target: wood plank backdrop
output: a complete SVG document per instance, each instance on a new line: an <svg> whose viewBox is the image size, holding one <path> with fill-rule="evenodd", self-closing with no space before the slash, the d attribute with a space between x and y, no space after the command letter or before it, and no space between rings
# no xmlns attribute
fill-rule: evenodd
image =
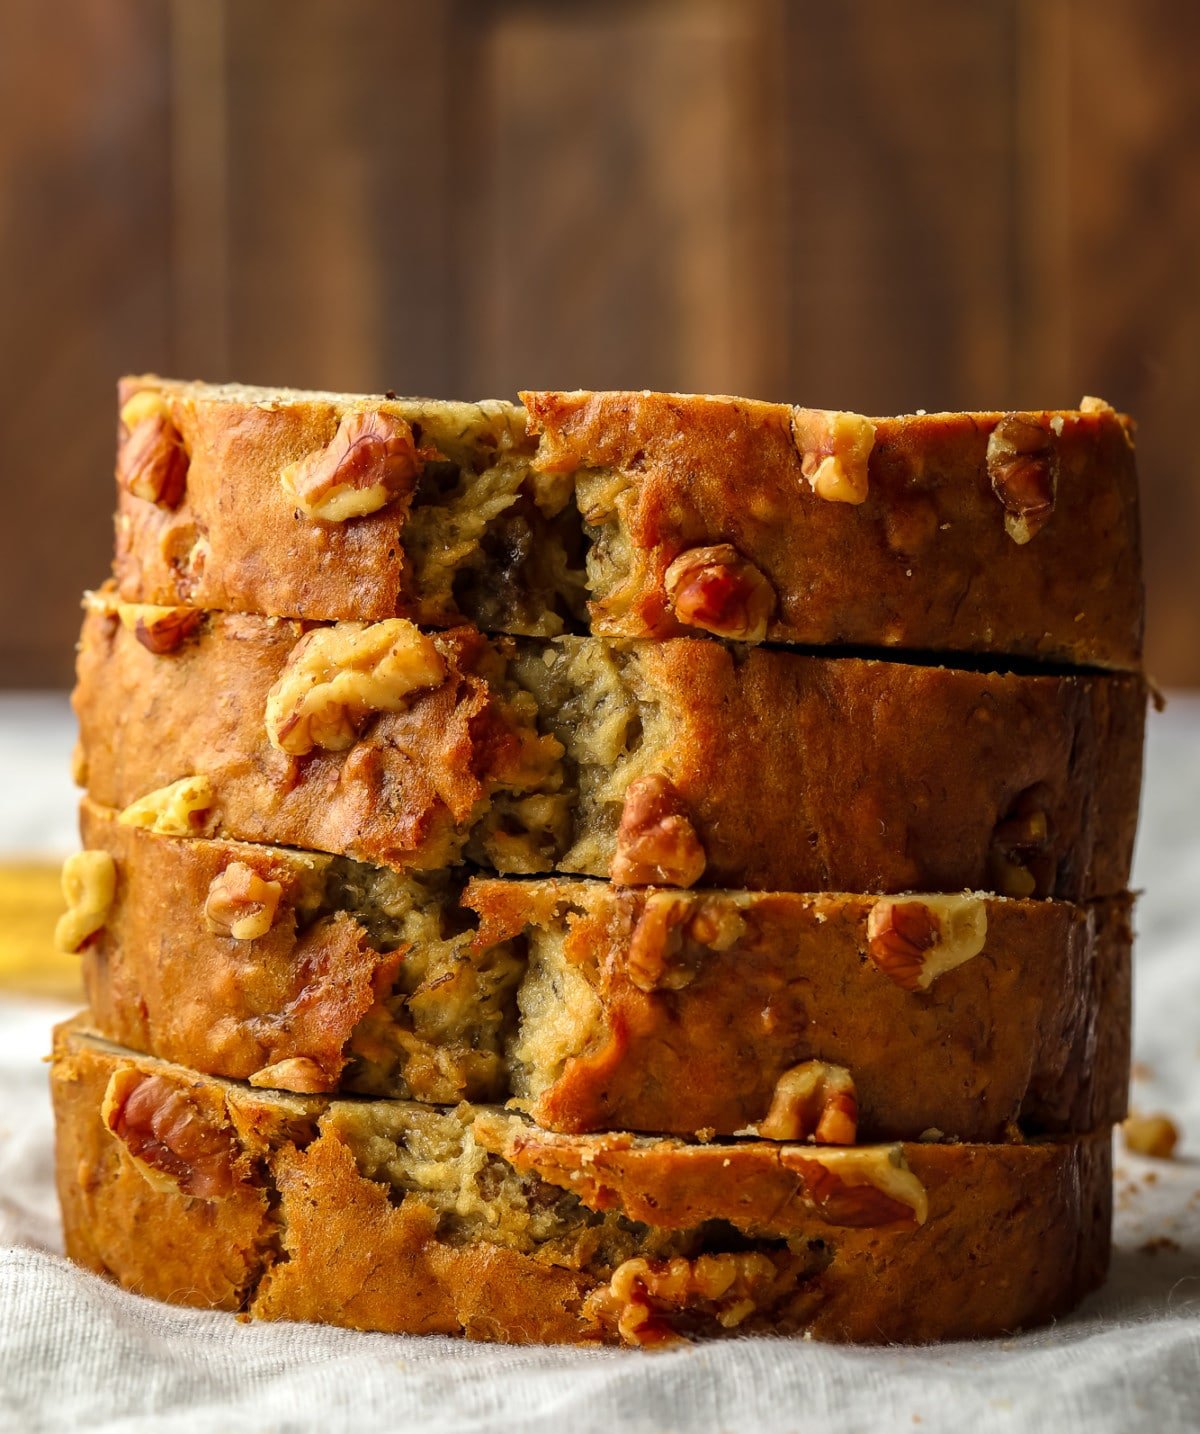
<svg viewBox="0 0 1200 1434"><path fill-rule="evenodd" d="M1151 609L1150 668L1164 684L1200 684L1200 448L1192 434L1200 398L1200 7L1188 0L574 0L224 0L7 0L0 18L0 486L0 682L18 686L67 683L79 588L100 579L108 560L114 377L122 370L461 396L511 395L519 385L659 387L736 392L881 413L923 408L1070 404L1095 392L1139 416Z"/></svg>

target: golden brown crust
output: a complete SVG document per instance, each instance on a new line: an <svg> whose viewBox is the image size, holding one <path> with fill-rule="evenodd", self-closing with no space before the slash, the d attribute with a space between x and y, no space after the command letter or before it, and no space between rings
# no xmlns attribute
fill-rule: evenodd
<svg viewBox="0 0 1200 1434"><path fill-rule="evenodd" d="M209 1073L296 1090L354 1090L433 1101L520 1099L546 1129L733 1133L762 1121L786 1072L814 1059L846 1068L856 1095L858 1140L915 1139L931 1129L966 1140L1003 1140L1015 1134L1089 1130L1124 1118L1129 1059L1129 900L1117 899L1092 906L963 897L948 902L977 915L982 940L955 953L952 928L930 951L928 986L905 988L871 956L870 914L886 903L862 896L623 890L592 881L474 879L457 907L454 891L429 895L430 927L480 925L445 961L423 965L419 981L409 978L414 954L373 936L370 915L334 898L307 912L321 858L274 848L170 837L118 824L113 814L85 801L81 820L85 847L112 855L117 875L115 905L83 953L85 981L97 1031L120 1043ZM234 866L280 887L271 927L253 939L237 939L204 919L209 891ZM512 980L485 1014L478 996L505 943L513 943Z"/></svg>
<svg viewBox="0 0 1200 1434"><path fill-rule="evenodd" d="M876 419L864 502L825 501L807 482L797 419L810 411L734 398L630 392L524 392L531 431L540 436L537 464L553 472L607 469L588 510L589 487L581 483L580 502L590 521L622 549L611 586L592 603L592 631L608 635L665 636L686 632L671 610L666 572L684 550L729 543L771 582L779 603L766 632L773 641L807 644L843 643L944 651L1005 653L1041 659L1137 669L1144 624L1137 489L1129 421L1110 411L942 414ZM1055 469L1053 509L1030 542L1013 541L988 440L1016 418L1041 430Z"/></svg>
<svg viewBox="0 0 1200 1434"><path fill-rule="evenodd" d="M485 1163L463 1188L483 1203L475 1226L450 1217L421 1174L386 1175L373 1164L382 1148L402 1152L423 1109L266 1097L96 1042L74 1025L58 1030L52 1080L58 1126L58 1179L69 1255L133 1289L179 1303L239 1308L264 1318L302 1318L395 1332L443 1332L506 1341L643 1342L673 1335L774 1330L832 1339L915 1342L1000 1333L1061 1314L1103 1279L1109 1249L1111 1160L1108 1133L1049 1145L873 1147L849 1166L820 1148L753 1144L701 1147L620 1137L551 1136L513 1117L462 1107L463 1139ZM105 1092L153 1082L239 1150L236 1181L219 1199L190 1196L142 1170L119 1128L113 1135ZM553 1211L542 1234L512 1218L522 1201ZM586 1238L553 1236L553 1229L593 1232Z"/></svg>
<svg viewBox="0 0 1200 1434"><path fill-rule="evenodd" d="M431 429L482 433L484 444L530 458L538 434L537 465L567 492L578 544L591 543L592 630L609 636L658 637L706 629L708 608L690 583L681 622L672 607L679 560L696 551L734 551L721 570L750 575L762 601L734 601L735 628L718 594L716 633L789 643L883 645L919 650L1004 653L1069 663L1136 669L1141 652L1142 604L1136 483L1129 423L1110 412L938 414L874 420L864 500L836 501L806 459L837 453L840 440L830 415L739 399L644 393L529 393L531 436L522 409L500 403L479 406L218 387L142 377L121 381L121 406L138 394L155 403L188 457L185 482L156 503L143 484L118 483L116 576L126 600L322 619L376 620L400 614L433 625L453 625L472 609L421 582L413 514L445 499L403 483L380 508L335 522L305 512L280 475L329 446L344 415L378 415L407 432L415 423L414 463L437 461ZM1049 507L1040 489L1030 541L1013 540L1012 499L988 450L992 434L1006 422L1041 433L1052 472ZM480 566L482 586L526 580L502 535ZM490 609L503 631L553 632L519 599ZM521 490L537 548L550 532L530 506L539 476L535 472Z"/></svg>
<svg viewBox="0 0 1200 1434"><path fill-rule="evenodd" d="M154 654L101 601L85 618L75 698L91 795L119 809L186 776L207 778L213 799L202 829L237 838L338 852L398 867L436 867L455 861L475 830L473 857L502 871L611 873L623 798L647 772L667 778L705 859L690 864L707 885L783 890L986 890L1078 900L1121 892L1127 883L1140 780L1144 690L1138 677L983 673L846 658L832 659L690 639L616 646L570 637L533 650L462 627L434 637L448 676L406 698L404 709L366 717L342 749L292 756L273 747L263 724L269 698L303 631L296 623L245 615L211 614L176 650ZM549 727L569 749L581 728L549 695L512 691L517 650L550 679L590 655L623 664L626 706L647 721L625 766L594 766L591 788L580 793L582 759L558 760ZM544 797L529 813L496 803L504 792ZM573 688L564 684L593 711L603 692Z"/></svg>

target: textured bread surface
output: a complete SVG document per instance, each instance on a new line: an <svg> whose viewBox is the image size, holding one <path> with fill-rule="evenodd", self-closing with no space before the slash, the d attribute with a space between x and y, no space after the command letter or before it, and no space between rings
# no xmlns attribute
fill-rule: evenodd
<svg viewBox="0 0 1200 1434"><path fill-rule="evenodd" d="M956 962L922 987L889 966L869 934L872 910L890 904L870 897L623 889L595 881L473 879L465 888L440 876L405 876L338 858L224 841L170 837L119 824L113 813L84 802L83 845L115 859L117 895L103 927L83 949L84 977L96 1030L116 1042L217 1075L307 1091L348 1090L441 1103L517 1099L547 1129L736 1133L765 1119L779 1080L801 1063L819 1061L846 1068L855 1086L858 1140L916 1139L930 1129L970 1141L1092 1129L1124 1118L1129 1062L1129 901L1119 898L1088 906L967 896L953 899L961 914L982 925L978 949L964 958L949 939L929 952ZM234 863L281 888L269 929L253 939L237 939L207 920L209 893Z"/></svg>
<svg viewBox="0 0 1200 1434"><path fill-rule="evenodd" d="M298 756L271 744L265 720L272 694L297 677L297 659L315 639L358 638L359 624L313 629L285 620L235 614L187 612L186 632L169 652L150 651L139 639L139 611L102 596L91 600L84 622L76 694L86 788L103 805L122 808L181 779L203 776L213 800L194 820L200 832L344 854L402 869L439 868L465 857L503 874L566 871L608 877L619 864L621 824L629 825L647 781L669 791L690 864L676 876L623 875L623 880L803 891L995 890L1002 894L1082 900L1125 890L1137 813L1145 697L1140 677L978 672L675 638L647 644L567 637L545 643L485 637L464 626L431 636L444 677L409 694L397 709L368 714L335 751L318 745Z"/></svg>
<svg viewBox="0 0 1200 1434"><path fill-rule="evenodd" d="M141 1293L185 1304L395 1332L461 1334L485 1340L654 1343L673 1338L770 1331L842 1340L915 1342L997 1334L1061 1315L1103 1279L1109 1252L1111 1157L1107 1133L1053 1143L998 1146L920 1144L847 1150L755 1142L701 1145L624 1135L554 1135L495 1109L283 1096L219 1081L110 1046L73 1024L58 1030L52 1080L58 1132L57 1167L68 1253L74 1260Z"/></svg>
<svg viewBox="0 0 1200 1434"><path fill-rule="evenodd" d="M188 461L182 490L157 503L118 483L116 576L125 599L322 619L376 620L397 615L440 627L468 619L493 630L544 635L582 626L608 636L659 637L697 630L675 607L670 568L683 555L728 546L768 584L773 608L761 635L785 643L862 645L1017 655L1058 662L1137 669L1143 627L1136 478L1129 422L1109 410L921 415L875 420L862 501L832 501L814 488L804 434L835 415L734 398L641 393L530 393L526 411L506 403L460 404L186 384L145 376L121 381L121 411L139 393L158 403ZM347 415L380 414L411 432L418 476L383 507L342 522L304 513L282 480L285 469L327 449ZM988 442L1011 427L1036 445L1048 487L1033 536L1019 543L1011 536Z"/></svg>

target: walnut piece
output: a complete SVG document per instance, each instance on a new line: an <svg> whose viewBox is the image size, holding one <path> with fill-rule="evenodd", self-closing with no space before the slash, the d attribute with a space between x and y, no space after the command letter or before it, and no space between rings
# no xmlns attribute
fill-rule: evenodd
<svg viewBox="0 0 1200 1434"><path fill-rule="evenodd" d="M724 900L702 901L671 892L652 892L647 898L632 931L627 951L626 971L634 985L647 992L657 989L680 990L694 979L696 972L696 957L701 948L728 951L744 933L745 923L742 917Z"/></svg>
<svg viewBox="0 0 1200 1434"><path fill-rule="evenodd" d="M981 953L987 936L987 900L976 895L924 895L876 899L867 919L867 953L876 966L906 991L927 990L939 976Z"/></svg>
<svg viewBox="0 0 1200 1434"><path fill-rule="evenodd" d="M284 468L280 476L283 487L308 517L334 523L374 513L396 499L411 494L424 461L415 446L411 426L401 418L379 411L357 411L344 414L332 440L323 448Z"/></svg>
<svg viewBox="0 0 1200 1434"><path fill-rule="evenodd" d="M326 1092L335 1086L316 1062L306 1057L291 1057L261 1068L248 1077L248 1083L255 1087L278 1089L307 1094Z"/></svg>
<svg viewBox="0 0 1200 1434"><path fill-rule="evenodd" d="M786 1165L799 1176L802 1196L827 1223L840 1226L869 1227L904 1221L923 1224L928 1214L928 1193L905 1161L901 1145L814 1150L810 1147L786 1147Z"/></svg>
<svg viewBox="0 0 1200 1434"><path fill-rule="evenodd" d="M1005 530L1015 543L1023 545L1045 526L1053 514L1059 469L1058 451L1052 434L1041 424L1019 414L1007 414L997 424L989 437L986 453L986 467L993 491L1005 509Z"/></svg>
<svg viewBox="0 0 1200 1434"><path fill-rule="evenodd" d="M856 505L863 503L868 495L869 479L869 461L875 438L875 424L869 419L856 413L796 408L792 410L791 425L792 438L801 458L801 471L815 494L822 499Z"/></svg>
<svg viewBox="0 0 1200 1434"><path fill-rule="evenodd" d="M611 880L618 885L659 884L684 887L694 885L706 867L706 855L677 791L665 775L651 774L633 781L626 791L611 871Z"/></svg>
<svg viewBox="0 0 1200 1434"><path fill-rule="evenodd" d="M111 910L116 888L116 866L111 854L102 850L86 850L72 854L63 865L61 878L62 890L68 909L57 921L54 938L57 951L69 954L77 953L89 938L103 927Z"/></svg>
<svg viewBox="0 0 1200 1434"><path fill-rule="evenodd" d="M1084 414L1114 413L1115 410L1112 405L1105 400L1096 396L1086 395L1080 400L1079 411Z"/></svg>
<svg viewBox="0 0 1200 1434"><path fill-rule="evenodd" d="M1126 1147L1132 1153L1152 1158L1167 1159L1172 1157L1179 1138L1178 1128L1169 1117L1161 1113L1145 1115L1134 1112L1122 1124L1122 1133Z"/></svg>
<svg viewBox="0 0 1200 1434"><path fill-rule="evenodd" d="M695 1316L706 1314L726 1330L738 1327L754 1311L776 1280L777 1268L769 1256L756 1252L736 1252L664 1259L630 1258L618 1265L605 1288L589 1298L587 1313L608 1328L615 1328L625 1343L637 1346L661 1346L681 1340L675 1321L685 1326L695 1322Z"/></svg>
<svg viewBox="0 0 1200 1434"><path fill-rule="evenodd" d="M139 643L154 655L167 655L177 650L201 625L204 613L192 608L140 604L118 603L116 609L122 625L133 634Z"/></svg>
<svg viewBox="0 0 1200 1434"><path fill-rule="evenodd" d="M241 1151L231 1128L216 1125L178 1082L162 1075L148 1074L133 1067L118 1068L109 1079L100 1113L105 1126L122 1144L141 1174L153 1188L206 1200L222 1199L232 1193L236 1184L235 1164Z"/></svg>
<svg viewBox="0 0 1200 1434"><path fill-rule="evenodd" d="M855 1083L847 1068L817 1060L810 1060L785 1071L777 1081L768 1114L757 1127L757 1134L768 1139L786 1141L811 1139L820 1144L853 1145L856 1139L858 1110Z"/></svg>
<svg viewBox="0 0 1200 1434"><path fill-rule="evenodd" d="M729 543L686 550L671 563L665 574L665 588L676 619L682 624L702 629L727 639L757 642L765 639L776 604L776 595L765 575Z"/></svg>
<svg viewBox="0 0 1200 1434"><path fill-rule="evenodd" d="M204 907L205 921L209 932L239 940L254 940L266 935L273 925L282 893L281 882L265 879L243 861L232 861L210 883Z"/></svg>
<svg viewBox="0 0 1200 1434"><path fill-rule="evenodd" d="M433 641L405 619L390 619L371 624L345 622L308 632L292 649L281 675L269 693L265 712L267 734L272 747L297 757L318 748L334 751L347 750L357 739L371 714L402 711L412 693L436 686L444 680L447 668Z"/></svg>
<svg viewBox="0 0 1200 1434"><path fill-rule="evenodd" d="M176 508L184 496L189 460L181 436L171 420L165 398L151 391L142 391L130 398L122 408L120 416L121 431L117 456L116 475L119 482L134 496L167 508Z"/></svg>
<svg viewBox="0 0 1200 1434"><path fill-rule="evenodd" d="M1053 854L1049 850L1050 827L1046 807L1050 797L1044 786L1039 784L1022 792L994 828L989 853L989 879L996 890L1007 897L1027 898L1051 890L1054 876Z"/></svg>
<svg viewBox="0 0 1200 1434"><path fill-rule="evenodd" d="M180 779L164 787L153 791L136 800L122 811L117 819L120 824L148 829L158 834L172 836L194 836L202 833L214 802L211 780L205 775L195 775Z"/></svg>

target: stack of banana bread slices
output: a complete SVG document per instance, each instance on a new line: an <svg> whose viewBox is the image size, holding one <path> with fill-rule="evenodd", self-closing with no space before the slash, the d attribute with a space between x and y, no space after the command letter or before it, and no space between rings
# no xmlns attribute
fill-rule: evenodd
<svg viewBox="0 0 1200 1434"><path fill-rule="evenodd" d="M1139 671L1143 607L1132 425L1096 399L1075 411L866 417L734 399L641 393L526 393L523 407L216 387L140 377L121 384L115 578L87 600L76 687L84 851L68 860L60 945L82 952L90 1012L58 1030L53 1069L66 1245L74 1259L150 1296L264 1316L511 1341L653 1342L750 1331L901 1342L995 1334L1060 1314L1103 1279L1110 1244L1110 1126L1124 1115L1129 1052L1130 860L1139 796L1145 685Z"/></svg>

